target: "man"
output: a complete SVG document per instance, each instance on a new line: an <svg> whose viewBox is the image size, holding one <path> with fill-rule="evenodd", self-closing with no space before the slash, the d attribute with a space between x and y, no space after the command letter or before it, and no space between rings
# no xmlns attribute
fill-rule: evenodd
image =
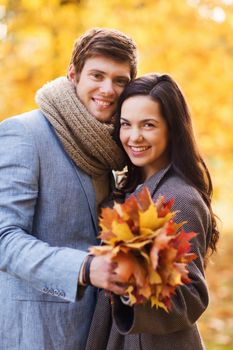
<svg viewBox="0 0 233 350"><path fill-rule="evenodd" d="M1 350L84 350L95 303L95 288L83 285L88 284L85 277L88 266L87 251L89 246L97 243L97 207L108 194L111 169L122 169L124 162L120 150L111 137L112 128L111 121L115 111L118 98L125 86L136 74L136 47L129 36L115 30L107 29L92 29L79 38L75 43L67 78L62 77L46 84L37 92L36 99L39 109L6 120L0 124L0 298L0 328ZM104 261L97 259L92 262L92 268L98 269L104 267ZM116 285L108 288L116 293L123 291ZM103 286L100 273L100 279L96 278L96 286Z"/></svg>

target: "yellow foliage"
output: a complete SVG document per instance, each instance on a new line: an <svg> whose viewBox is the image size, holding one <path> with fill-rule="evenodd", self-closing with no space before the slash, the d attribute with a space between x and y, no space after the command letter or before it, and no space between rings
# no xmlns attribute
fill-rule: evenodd
<svg viewBox="0 0 233 350"><path fill-rule="evenodd" d="M112 225L112 233L118 235L118 240L122 241L131 240L134 236L131 231L129 227L125 222L121 223L114 221Z"/></svg>

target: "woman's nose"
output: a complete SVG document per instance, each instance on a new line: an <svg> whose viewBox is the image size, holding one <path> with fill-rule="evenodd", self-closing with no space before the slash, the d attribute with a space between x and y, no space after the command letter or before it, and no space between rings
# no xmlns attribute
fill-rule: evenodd
<svg viewBox="0 0 233 350"><path fill-rule="evenodd" d="M138 142L142 140L143 138L143 136L140 130L141 129L135 128L134 127L131 131L130 136L131 141Z"/></svg>

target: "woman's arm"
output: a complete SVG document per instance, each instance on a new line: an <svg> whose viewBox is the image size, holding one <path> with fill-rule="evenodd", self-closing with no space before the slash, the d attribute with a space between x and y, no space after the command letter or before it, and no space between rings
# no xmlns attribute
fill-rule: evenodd
<svg viewBox="0 0 233 350"><path fill-rule="evenodd" d="M200 316L205 310L208 304L208 290L204 274L203 262L206 251L206 242L210 227L210 219L208 210L197 192L189 186L185 186L181 189L169 194L170 198L166 197L166 201L172 197L176 200L172 210L180 210L175 219L176 222L189 221L184 227L185 232L193 231L199 233L196 237L192 239L192 251L197 254L197 259L188 265L189 276L192 281L190 284L178 287L175 295L172 299L172 310L168 313L161 309L151 308L150 304L143 305L139 305L132 307L123 304L119 297L114 297L113 310L113 315L119 332L123 334L136 333L148 333L158 335L162 335L178 331L192 325ZM160 189L160 193L166 195L166 187Z"/></svg>

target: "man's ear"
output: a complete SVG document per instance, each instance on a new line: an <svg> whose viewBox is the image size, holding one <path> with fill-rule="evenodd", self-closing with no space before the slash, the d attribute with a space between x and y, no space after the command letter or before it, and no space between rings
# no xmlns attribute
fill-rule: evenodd
<svg viewBox="0 0 233 350"><path fill-rule="evenodd" d="M75 69L73 64L72 63L69 67L67 75L68 79L75 83L76 81L76 76Z"/></svg>

